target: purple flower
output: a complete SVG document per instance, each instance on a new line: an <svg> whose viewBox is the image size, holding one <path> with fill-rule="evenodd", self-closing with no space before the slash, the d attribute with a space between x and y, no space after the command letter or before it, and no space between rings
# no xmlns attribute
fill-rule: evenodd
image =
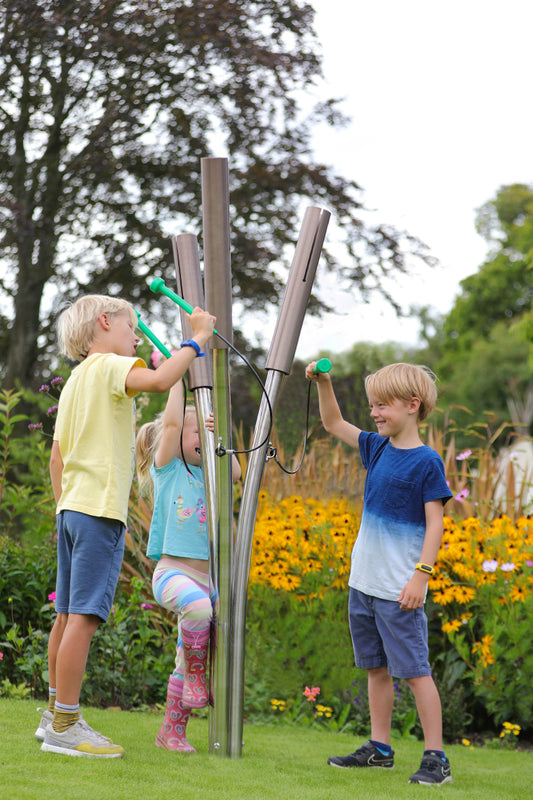
<svg viewBox="0 0 533 800"><path fill-rule="evenodd" d="M462 452L456 456L456 460L459 461L465 460L469 458L472 454L472 451L473 450L469 449Z"/></svg>
<svg viewBox="0 0 533 800"><path fill-rule="evenodd" d="M153 608L153 605L146 603L142 602L144 603L141 603L141 608L146 609L148 610Z"/></svg>
<svg viewBox="0 0 533 800"><path fill-rule="evenodd" d="M515 563L510 562L506 562L508 563L503 563L500 568L502 571L507 572L513 571L516 567Z"/></svg>
<svg viewBox="0 0 533 800"><path fill-rule="evenodd" d="M64 383L64 379L60 376L56 376L58 377L54 377L51 381L51 386L55 387Z"/></svg>
<svg viewBox="0 0 533 800"><path fill-rule="evenodd" d="M52 406L46 412L49 417L56 413L58 409L58 406L56 405Z"/></svg>
<svg viewBox="0 0 533 800"><path fill-rule="evenodd" d="M44 384L38 389L39 393L49 392L50 390L50 389L49 385L45 384Z"/></svg>
<svg viewBox="0 0 533 800"><path fill-rule="evenodd" d="M40 430L43 428L43 424L41 423L32 423L28 424L28 429L31 431Z"/></svg>

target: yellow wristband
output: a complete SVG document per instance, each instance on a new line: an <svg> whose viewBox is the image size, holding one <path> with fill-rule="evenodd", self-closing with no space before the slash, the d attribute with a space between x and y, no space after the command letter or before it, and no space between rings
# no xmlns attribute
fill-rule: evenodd
<svg viewBox="0 0 533 800"><path fill-rule="evenodd" d="M431 576L435 575L435 570L432 566L422 563L417 563L415 569L425 573Z"/></svg>

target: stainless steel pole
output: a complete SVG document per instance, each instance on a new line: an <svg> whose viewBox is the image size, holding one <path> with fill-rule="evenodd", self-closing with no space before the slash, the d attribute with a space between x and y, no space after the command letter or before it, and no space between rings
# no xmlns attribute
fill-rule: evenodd
<svg viewBox="0 0 533 800"><path fill-rule="evenodd" d="M194 360L188 370L188 385L194 396L198 419L202 462L206 491L207 517L209 536L210 574L216 588L218 579L217 556L217 524L216 501L215 452L214 435L206 429L205 422L212 410L212 400L211 396L213 384L212 364L210 349L206 347L206 356ZM197 238L190 233L172 237L172 243L176 273L177 293L193 306L204 307L204 299ZM188 312L181 309L181 321L184 338L190 338L192 334Z"/></svg>
<svg viewBox="0 0 533 800"><path fill-rule="evenodd" d="M270 415L274 410L284 378L290 371L330 216L328 211L312 207L306 211L267 361L267 375L265 387L270 403L263 397L261 402L253 438L253 447L259 447L250 454L241 502L235 546L232 591L232 658L230 703L230 756L239 757L242 751L246 607L250 562L258 498L268 444L264 440L268 433L270 424Z"/></svg>
<svg viewBox="0 0 533 800"><path fill-rule="evenodd" d="M231 577L233 550L233 494L231 453L215 458L217 523L217 584L219 591L219 609L216 624L216 647L214 655L214 683L213 690L214 706L210 714L209 739L209 751L226 756L228 750L231 624ZM230 230L229 217L229 175L227 158L203 158L201 163L202 181L203 237L206 305L210 312L216 315L216 328L228 342L232 343ZM231 450L231 413L228 348L224 341L215 335L213 347L213 391L216 451Z"/></svg>

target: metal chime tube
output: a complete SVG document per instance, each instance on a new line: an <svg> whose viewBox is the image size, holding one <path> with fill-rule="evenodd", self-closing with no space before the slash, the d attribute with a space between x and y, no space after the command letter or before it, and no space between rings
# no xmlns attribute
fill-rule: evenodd
<svg viewBox="0 0 533 800"><path fill-rule="evenodd" d="M227 454L215 458L217 527L216 580L219 592L219 607L216 623L216 649L214 653L214 679L213 686L214 706L210 714L209 737L209 751L227 756L228 746L229 691L230 685L231 576L233 549L233 510L232 455ZM233 338L232 321L229 204L229 176L227 158L203 158L201 162L204 265L204 277L207 309L217 317L216 328L231 343ZM224 341L217 336L213 338L213 399L215 423L215 449L231 450L231 413L228 348Z"/></svg>
<svg viewBox="0 0 533 800"><path fill-rule="evenodd" d="M213 384L211 354L206 346L206 356L193 360L188 371L188 385L194 396L199 425L199 434L206 494L207 519L209 536L210 574L216 587L217 578L216 559L217 545L215 463L215 452L214 435L206 429L205 422L212 410L212 388ZM197 238L190 233L172 237L172 241L178 294L192 306L205 307ZM181 322L184 338L191 338L192 332L188 312L181 308Z"/></svg>
<svg viewBox="0 0 533 800"><path fill-rule="evenodd" d="M264 444L250 454L241 502L235 546L232 591L232 653L229 756L238 757L242 750L244 683L246 605L249 572L258 497L268 443L264 441L269 429L271 409L273 413L285 376L289 373L294 356L330 216L329 212L319 208L311 207L306 210L289 277L267 361L267 373L265 388L270 401L270 409L265 397L262 399L254 432L253 447Z"/></svg>

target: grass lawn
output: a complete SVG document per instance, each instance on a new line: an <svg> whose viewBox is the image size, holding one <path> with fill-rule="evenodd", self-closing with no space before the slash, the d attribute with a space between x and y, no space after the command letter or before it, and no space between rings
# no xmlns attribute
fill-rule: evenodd
<svg viewBox="0 0 533 800"><path fill-rule="evenodd" d="M208 754L208 721L195 719L189 723L188 737L199 752L191 755L173 753L155 747L154 740L163 715L105 710L84 709L84 716L91 725L123 746L127 752L124 759L75 758L42 752L34 736L40 717L36 709L39 704L33 701L0 699L1 754L0 759L0 800L118 800L175 798L181 800L336 800L403 800L435 791L463 800L524 800L532 795L533 771L533 753L458 746L447 747L454 782L436 789L407 784L410 774L418 767L421 755L421 744L410 740L394 742L396 765L393 770L368 769L353 770L334 769L326 765L327 756L351 753L362 742L346 734L339 734L292 725L245 725L243 757L232 759Z"/></svg>

